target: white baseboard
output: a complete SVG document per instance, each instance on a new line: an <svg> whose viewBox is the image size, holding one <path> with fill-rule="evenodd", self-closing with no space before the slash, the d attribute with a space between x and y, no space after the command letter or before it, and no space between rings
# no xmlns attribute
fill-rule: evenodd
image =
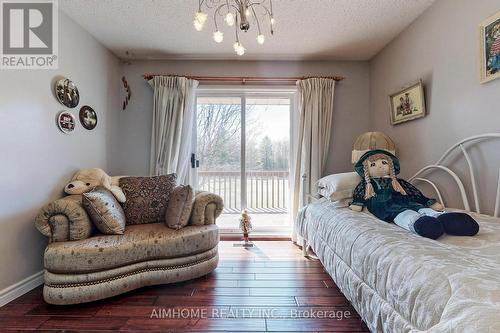
<svg viewBox="0 0 500 333"><path fill-rule="evenodd" d="M15 299L21 296L35 288L41 285L44 281L44 271L42 270L0 291L0 307L1 307Z"/></svg>

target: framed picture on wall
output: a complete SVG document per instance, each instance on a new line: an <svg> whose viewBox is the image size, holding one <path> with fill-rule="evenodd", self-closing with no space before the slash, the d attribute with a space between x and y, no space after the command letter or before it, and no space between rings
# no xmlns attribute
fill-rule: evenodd
<svg viewBox="0 0 500 333"><path fill-rule="evenodd" d="M417 83L401 91L395 93L389 96L390 106L390 114L391 124L394 125L419 118L424 117L426 112L423 87L421 79Z"/></svg>
<svg viewBox="0 0 500 333"><path fill-rule="evenodd" d="M500 11L494 15L480 23L480 77L481 83L489 82L500 77Z"/></svg>

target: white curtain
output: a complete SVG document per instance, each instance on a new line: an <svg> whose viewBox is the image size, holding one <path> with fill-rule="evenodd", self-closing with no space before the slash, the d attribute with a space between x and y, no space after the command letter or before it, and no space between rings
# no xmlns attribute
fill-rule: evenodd
<svg viewBox="0 0 500 333"><path fill-rule="evenodd" d="M195 93L198 85L198 81L183 77L161 76L156 76L148 82L154 90L153 114L151 144L150 175L159 175L176 173L178 178L179 183L187 184L192 181L189 179L190 157L192 150L192 134L195 109Z"/></svg>
<svg viewBox="0 0 500 333"><path fill-rule="evenodd" d="M297 81L298 110L299 116L298 129L296 145L296 153L294 175L292 205L292 217L295 221L299 209L302 203L303 193L310 194L315 194L317 191L317 182L322 176L329 151L329 147L332 127L333 109L333 101L335 86L335 82L333 79L311 78ZM295 223L292 233L292 240L299 242L295 229ZM302 185L302 177L306 176L305 189Z"/></svg>

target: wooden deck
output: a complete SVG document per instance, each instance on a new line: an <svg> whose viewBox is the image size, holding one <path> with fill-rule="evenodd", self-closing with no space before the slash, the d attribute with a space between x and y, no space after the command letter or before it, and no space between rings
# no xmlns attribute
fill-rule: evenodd
<svg viewBox="0 0 500 333"><path fill-rule="evenodd" d="M233 242L225 241L220 243L220 263L215 272L199 279L182 283L144 288L106 300L75 306L53 306L43 303L41 286L0 309L0 332L24 330L36 330L48 332L109 332L113 331L174 332L369 332L358 315L324 270L319 262L308 260L301 256L301 251L289 241L267 241L255 242L256 247L249 249L233 247Z"/></svg>

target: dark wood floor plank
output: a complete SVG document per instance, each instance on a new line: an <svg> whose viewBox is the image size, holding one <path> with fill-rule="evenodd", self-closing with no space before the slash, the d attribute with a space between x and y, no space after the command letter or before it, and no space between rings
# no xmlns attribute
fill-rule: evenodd
<svg viewBox="0 0 500 333"><path fill-rule="evenodd" d="M218 319L208 318L206 319L200 319L193 328L193 331L224 331L228 330L236 332L243 332L247 331L256 332L266 332L266 324L265 319L232 319L226 318Z"/></svg>
<svg viewBox="0 0 500 333"><path fill-rule="evenodd" d="M0 332L16 330L35 330L39 332L114 332L118 330L130 333L135 332L263 332L268 331L293 332L369 332L358 315L323 268L320 262L304 258L298 248L290 242L263 242L257 241L254 248L249 250L233 247L233 242L220 242L220 262L218 268L212 273L194 280L166 285L146 287L104 300L80 305L68 306L55 306L46 304L43 300L42 287L36 288L0 309ZM350 313L350 318L332 319L311 318L311 313L319 312ZM153 311L164 316L159 318L154 316Z"/></svg>
<svg viewBox="0 0 500 333"><path fill-rule="evenodd" d="M299 306L333 306L346 304L350 304L346 298L342 294L337 296L297 296L296 299Z"/></svg>
<svg viewBox="0 0 500 333"><path fill-rule="evenodd" d="M297 304L294 297L282 296L277 297L255 296L249 296L245 297L237 296L222 296L198 295L185 297L176 297L160 296L154 305L161 306L179 306L183 305L188 306L195 306L199 305L210 306L260 306L296 306Z"/></svg>
<svg viewBox="0 0 500 333"><path fill-rule="evenodd" d="M304 260L300 261L294 260L287 260L285 261L274 261L264 262L264 267L276 268L303 267L322 267L321 263L318 261L314 261Z"/></svg>
<svg viewBox="0 0 500 333"><path fill-rule="evenodd" d="M213 273L207 276L212 279L225 280L255 280L255 275L257 274L251 273Z"/></svg>
<svg viewBox="0 0 500 333"><path fill-rule="evenodd" d="M26 314L28 316L60 316L83 317L93 317L99 310L102 306L95 304L88 304L65 306L50 305L45 303L38 305Z"/></svg>
<svg viewBox="0 0 500 333"><path fill-rule="evenodd" d="M230 266L226 267L222 266L218 266L215 270L214 272L217 273L234 273L233 269L234 268Z"/></svg>
<svg viewBox="0 0 500 333"><path fill-rule="evenodd" d="M144 295L138 294L134 293L130 294L129 293L117 296L110 299L101 301L103 303L112 304L116 304L139 305L153 305L158 297L153 295Z"/></svg>
<svg viewBox="0 0 500 333"><path fill-rule="evenodd" d="M267 274L271 273L278 274L297 274L308 273L306 274L313 273L325 273L325 272L322 266L314 266L310 267L231 267L226 268L231 268L233 273L260 273Z"/></svg>
<svg viewBox="0 0 500 333"><path fill-rule="evenodd" d="M309 288L249 288L249 295L252 296L340 296L344 297L339 290L332 288Z"/></svg>
<svg viewBox="0 0 500 333"><path fill-rule="evenodd" d="M326 288L326 285L320 280L307 281L305 280L286 280L282 281L276 280L244 280L242 281L237 281L237 286L245 288L305 288L309 287L320 288Z"/></svg>
<svg viewBox="0 0 500 333"><path fill-rule="evenodd" d="M195 306L174 306L170 307L164 306L125 306L117 305L103 306L95 316L102 317L121 317L125 314L130 318L134 318L139 317L139 318L162 319L188 319L184 317L189 316L193 318L200 318L205 316L209 317L218 316L219 313L224 313L229 312L230 306L204 306L200 304Z"/></svg>
<svg viewBox="0 0 500 333"><path fill-rule="evenodd" d="M323 280L324 284L329 288L334 288L338 289L338 288L332 279L330 278L331 279L327 279Z"/></svg>
<svg viewBox="0 0 500 333"><path fill-rule="evenodd" d="M218 280L214 279L208 280L204 279L204 280L193 281L186 284L183 286L188 286L194 288L192 289L205 288L227 288L238 287L238 281L236 280ZM323 284L325 288L327 286Z"/></svg>
<svg viewBox="0 0 500 333"><path fill-rule="evenodd" d="M253 261L244 261L235 259L231 260L227 260L221 259L218 264L218 268L228 268L228 267L232 269L235 268L245 268L256 267L254 268L261 267L266 267L265 262L261 262L257 263Z"/></svg>
<svg viewBox="0 0 500 333"><path fill-rule="evenodd" d="M241 269L248 268L311 268L322 268L321 262L317 261L299 261L295 260L273 261L266 262L266 261L240 260L234 259L232 260L221 260L219 263L219 267L229 267Z"/></svg>
<svg viewBox="0 0 500 333"><path fill-rule="evenodd" d="M345 319L339 320L330 318L326 319L313 318L311 319L266 319L267 329L269 332L284 331L284 330L300 332L316 332L320 331L335 332L340 332L344 333L351 332L367 332L366 326L359 320Z"/></svg>
<svg viewBox="0 0 500 333"><path fill-rule="evenodd" d="M286 274L274 273L271 272L267 273L259 273L255 274L255 280L277 280L281 281L288 280L305 280L309 281L316 280L322 281L330 278L327 273L304 273L290 274Z"/></svg>
<svg viewBox="0 0 500 333"><path fill-rule="evenodd" d="M201 289L196 289L193 294L194 295L212 295L210 296L219 295L223 295L230 296L228 295L237 296L250 296L250 289L248 288L205 288ZM294 295L280 295L283 296L296 296ZM266 296L266 294L263 294L259 296ZM325 290L329 290L326 287ZM256 295L254 296L258 296L260 295Z"/></svg>
<svg viewBox="0 0 500 333"><path fill-rule="evenodd" d="M0 317L13 316L17 317L25 314L29 312L34 308L38 306L38 304L22 304L10 303L0 308Z"/></svg>
<svg viewBox="0 0 500 333"><path fill-rule="evenodd" d="M195 288L189 287L184 287L183 285L173 284L166 285L162 285L146 287L132 292L134 294L146 296L158 296L162 295L167 296L165 295L180 296L189 296L193 294Z"/></svg>
<svg viewBox="0 0 500 333"><path fill-rule="evenodd" d="M257 318L280 319L284 318L297 319L306 319L312 316L332 316L336 317L341 316L348 315L350 319L355 318L359 320L360 317L350 305L346 305L342 306L320 307L259 307L261 306L250 307L232 306L229 311L228 317L241 318Z"/></svg>
<svg viewBox="0 0 500 333"><path fill-rule="evenodd" d="M94 317L90 320L79 317L51 317L40 326L41 329L67 329L71 330L76 328L86 330L119 330L125 324L128 319L127 317L112 317L114 318L106 317Z"/></svg>
<svg viewBox="0 0 500 333"><path fill-rule="evenodd" d="M18 316L20 317L12 316L7 316L3 317L0 317L0 332L11 330L35 330L39 327L45 322L51 318L48 316Z"/></svg>
<svg viewBox="0 0 500 333"><path fill-rule="evenodd" d="M177 331L185 329L189 332L199 319L170 319L172 318L164 319L136 318L131 318L126 321L122 327L120 331L131 331L129 330L148 332L155 331L164 331L162 332L173 330Z"/></svg>

